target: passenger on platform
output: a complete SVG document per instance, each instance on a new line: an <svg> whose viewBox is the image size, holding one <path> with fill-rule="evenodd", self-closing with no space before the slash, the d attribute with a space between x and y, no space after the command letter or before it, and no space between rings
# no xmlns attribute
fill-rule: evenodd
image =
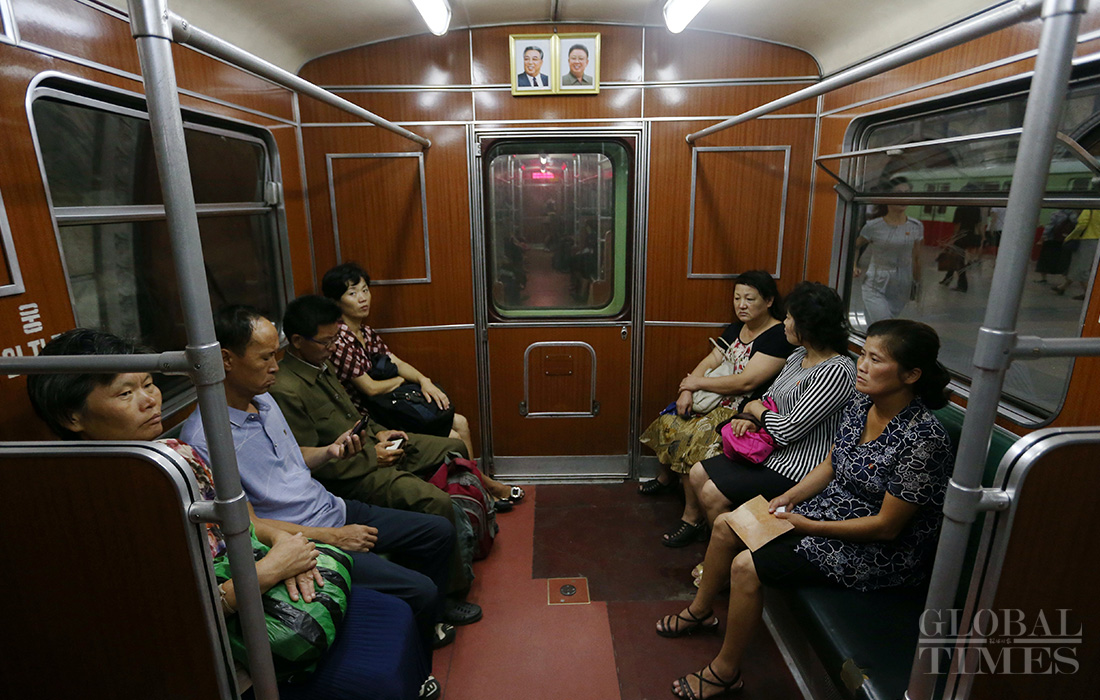
<svg viewBox="0 0 1100 700"><path fill-rule="evenodd" d="M948 286L957 271L958 275L955 291L966 292L968 288L967 271L979 263L982 246L985 239L986 215L984 208L970 205L956 207L953 219L954 226L950 245L965 252L962 267L955 270L949 269L939 284ZM962 188L963 192L970 193L979 191L976 183L968 183Z"/></svg>
<svg viewBox="0 0 1100 700"><path fill-rule="evenodd" d="M856 250L854 277L863 279L861 289L868 324L887 318L898 317L908 302L916 298L921 279L921 265L920 254L923 247L923 224L917 219L907 216L905 204L890 204L882 217L870 220L862 228L855 242ZM913 187L903 178L897 178L891 182L891 193L909 193ZM861 258L869 250L869 263L861 264Z"/></svg>
<svg viewBox="0 0 1100 700"><path fill-rule="evenodd" d="M394 597L353 584L343 622L331 647L312 675L294 685L280 684L281 697L339 700L405 700L422 688L438 690L437 681L424 682L430 671L430 654L417 635L410 635L414 621L408 605ZM161 417L161 394L149 373L32 375L28 379L28 390L34 409L61 439L154 441L163 431ZM255 538L271 548L255 565L261 593L284 584L291 600L311 602L326 584L316 566L317 548L301 533L291 534L260 519L253 519ZM76 328L48 342L40 355L128 355L137 352L133 345L106 332ZM401 643L404 638L416 641L408 656L416 661L412 668L377 668L369 664L372 645ZM178 452L192 468L204 500L215 499L214 479L205 462L187 445L171 438L164 443ZM208 550L214 560L227 556L225 543L219 526L207 524ZM236 614L238 598L232 578L220 584L225 615Z"/></svg>
<svg viewBox="0 0 1100 700"><path fill-rule="evenodd" d="M328 361L337 336L341 310L334 301L321 296L307 295L292 301L283 315L283 331L288 344L270 392L278 404L299 446L322 447L335 443L358 423L361 417ZM313 470L313 476L334 494L369 504L442 516L454 523L455 514L450 496L427 481L443 462L449 452L467 453L461 440L390 430L368 417L359 435L366 449L357 454L327 461ZM478 615L473 604L462 600L470 585L460 553L456 550L451 558L452 566L445 619L469 622Z"/></svg>
<svg viewBox="0 0 1100 700"><path fill-rule="evenodd" d="M852 396L856 371L847 353L848 333L843 302L834 290L820 283L802 282L787 296L786 339L797 347L765 395L774 401L777 408L770 411L760 399L748 402L730 424L736 435L764 428L775 441L775 450L760 464L731 459L722 453L698 463L691 468L689 483L707 517L688 527L699 535L721 514L759 495L772 499L793 486L827 455L844 406Z"/></svg>
<svg viewBox="0 0 1100 700"><path fill-rule="evenodd" d="M1051 288L1055 293L1062 295L1076 284L1082 291L1072 298L1076 300L1084 300L1090 278L1097 248L1100 243L1100 210L1084 210L1079 214L1075 228L1064 238L1063 249L1069 248L1071 257L1063 284Z"/></svg>
<svg viewBox="0 0 1100 700"><path fill-rule="evenodd" d="M214 321L226 375L224 385L242 485L255 514L273 526L342 548L352 557L352 582L400 597L410 605L425 641L440 637L434 625L443 618L443 595L449 584L450 558L455 547L455 529L447 519L439 516L380 507L332 495L312 476L311 471L331 460L359 452L362 441L349 430L327 447L299 446L277 403L268 392L275 380L279 335L273 323L253 309L234 305L216 313ZM201 408L197 408L183 425L182 438L205 460L209 460L208 443L201 420Z"/></svg>
<svg viewBox="0 0 1100 700"><path fill-rule="evenodd" d="M912 586L924 581L935 549L945 490L953 462L950 438L931 410L946 405L947 371L936 361L940 342L934 330L923 323L897 319L872 324L859 360L856 387L859 392L845 407L830 451L813 471L770 502L768 511L794 528L749 552L731 527L729 515L719 516L707 552L703 577L694 600L681 613L660 619L656 630L661 636L677 637L697 631L718 629L719 620L711 614L713 601L728 581L730 594L725 640L718 655L705 669L676 680L672 692L683 698L710 698L737 692L742 688L742 656L759 623L762 610L761 584L778 587L835 586L865 591L894 586Z"/></svg>
<svg viewBox="0 0 1100 700"><path fill-rule="evenodd" d="M663 543L670 547L680 547L694 542L697 532L696 524L703 521L705 515L687 478L691 465L722 453L720 427L739 412L741 404L761 396L781 369L794 348L787 340L782 322L785 312L775 281L769 273L757 269L740 274L735 281L733 305L736 320L723 331L719 342L680 383L674 411L663 412L640 437L640 441L654 450L661 465L657 477L640 485L639 492L645 495L660 494L683 482L685 498L685 508L679 524L664 535ZM693 408L693 393L698 390L711 391L724 397L708 413L698 413ZM705 373L728 361L734 365L735 372L727 376L705 377Z"/></svg>
<svg viewBox="0 0 1100 700"><path fill-rule="evenodd" d="M358 409L364 416L370 412L366 397L389 393L407 382L419 384L425 398L443 408L450 407L450 399L430 379L414 367L394 355L378 333L366 324L370 312L372 299L369 274L355 263L345 263L326 271L322 281L323 294L338 304L342 315L330 358L342 383ZM519 487L506 485L485 474L485 487L494 498L516 503L523 499L524 493ZM381 354L386 354L397 368L398 376L392 379L374 380L369 374L376 357ZM472 458L474 453L468 422L463 415L455 413L450 437L459 439L466 445L466 454Z"/></svg>

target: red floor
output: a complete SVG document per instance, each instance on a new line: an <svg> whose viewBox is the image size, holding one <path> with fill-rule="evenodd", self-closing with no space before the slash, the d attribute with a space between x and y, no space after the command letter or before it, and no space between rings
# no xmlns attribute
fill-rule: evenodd
<svg viewBox="0 0 1100 700"><path fill-rule="evenodd" d="M459 629L456 643L436 653L433 673L442 683L445 700L484 700L503 696L537 700L638 700L669 697L672 679L703 667L720 648L720 636L710 635L673 640L658 637L653 630L657 617L680 610L693 593L688 571L703 556L704 544L673 551L658 544L659 534L677 520L680 504L674 497L642 498L635 494L636 483L610 485L546 485L526 488L527 498L510 513L497 516L501 529L489 558L475 565L476 578L469 598L483 607L484 620ZM745 658L747 700L766 698L800 698L800 694L773 641L763 628ZM560 596L560 584L573 583L579 590L572 596ZM584 581L557 581L548 589L549 578L580 578ZM583 603L586 583L591 603Z"/></svg>

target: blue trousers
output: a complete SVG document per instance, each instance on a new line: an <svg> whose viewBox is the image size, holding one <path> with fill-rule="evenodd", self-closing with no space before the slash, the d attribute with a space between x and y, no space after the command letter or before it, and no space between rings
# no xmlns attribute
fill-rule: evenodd
<svg viewBox="0 0 1100 700"><path fill-rule="evenodd" d="M442 618L443 598L448 586L451 556L455 546L456 531L448 520L440 516L376 506L345 498L347 509L346 523L371 526L378 529L378 540L372 552L348 552L353 561L352 582L404 600L412 610L417 626L426 644L431 637L435 623Z"/></svg>
<svg viewBox="0 0 1100 700"><path fill-rule="evenodd" d="M279 684L281 700L411 700L416 698L421 684L430 672L430 666L425 662L421 641L415 629L412 615L408 605L395 598L353 584L346 615L333 645L318 664L316 671L303 682Z"/></svg>

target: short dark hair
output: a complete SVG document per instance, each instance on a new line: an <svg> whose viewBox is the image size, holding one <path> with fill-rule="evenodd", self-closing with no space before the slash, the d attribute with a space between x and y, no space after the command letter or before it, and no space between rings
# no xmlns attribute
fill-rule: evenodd
<svg viewBox="0 0 1100 700"><path fill-rule="evenodd" d="M796 333L802 343L818 348L829 348L840 354L846 353L848 348L848 327L844 305L836 291L821 283L805 281L798 284L788 296L786 301L788 313L793 319Z"/></svg>
<svg viewBox="0 0 1100 700"><path fill-rule="evenodd" d="M785 316L784 304L774 279L769 272L761 270L750 270L742 273L735 278L735 286L740 285L750 286L756 290L764 299L773 301L769 311L776 320L782 320Z"/></svg>
<svg viewBox="0 0 1100 700"><path fill-rule="evenodd" d="M590 57L589 50L585 45L579 43L571 46L567 52L567 56L572 53L572 51L579 49L585 52L586 58Z"/></svg>
<svg viewBox="0 0 1100 700"><path fill-rule="evenodd" d="M341 317L341 311L336 302L329 298L317 295L304 295L289 303L283 317L283 331L288 341L292 335L297 335L307 338L313 338L317 333L320 326L336 323Z"/></svg>
<svg viewBox="0 0 1100 700"><path fill-rule="evenodd" d="M934 409L941 408L948 402L947 385L950 380L950 374L937 358L940 347L940 340L935 330L925 323L906 319L886 319L874 323L867 329L867 337L881 338L890 357L906 371L921 369L921 375L913 387L915 394L921 397L927 407Z"/></svg>
<svg viewBox="0 0 1100 700"><path fill-rule="evenodd" d="M358 264L354 262L347 262L332 268L325 273L322 280L322 292L325 297L337 301L342 297L349 287L364 281L369 288L371 281L370 275Z"/></svg>
<svg viewBox="0 0 1100 700"><path fill-rule="evenodd" d="M68 429L65 425L73 415L84 407L88 396L98 386L107 385L114 381L118 373L93 374L89 373L66 373L62 374L37 374L28 376L27 389L34 410L56 436L68 440L79 440L79 434ZM78 328L66 332L48 342L40 352L40 356L79 355L127 355L139 352L139 348L132 343L112 334L92 329Z"/></svg>
<svg viewBox="0 0 1100 700"><path fill-rule="evenodd" d="M256 321L262 319L267 320L266 316L253 307L244 305L232 305L221 308L214 316L215 335L222 348L227 349L239 356L243 356L252 338Z"/></svg>
<svg viewBox="0 0 1100 700"><path fill-rule="evenodd" d="M533 50L539 53L540 58L544 58L544 53L542 49L538 47L533 45L528 45L530 46L525 47L521 55L525 55L529 51Z"/></svg>

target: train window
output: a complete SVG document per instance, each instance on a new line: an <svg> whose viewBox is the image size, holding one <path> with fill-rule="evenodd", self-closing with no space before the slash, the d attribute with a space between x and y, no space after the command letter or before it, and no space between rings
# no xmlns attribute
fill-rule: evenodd
<svg viewBox="0 0 1100 700"><path fill-rule="evenodd" d="M502 143L492 146L487 155L487 225L493 310L502 318L555 317L602 317L618 315L626 305L629 159L626 147L617 142Z"/></svg>
<svg viewBox="0 0 1100 700"><path fill-rule="evenodd" d="M843 271L852 328L859 334L879 318L908 317L924 319L937 329L942 339L941 359L960 381L966 382L971 372L976 330L982 321L1001 232L1027 92L1020 91L975 103L950 106L900 118L885 113L854 124L856 150L818 160L829 173L836 173L854 191ZM1100 151L1100 82L1074 84L1065 107L1046 188L1047 202L1042 210L1032 249L1032 270L1020 309L1019 333L1061 337L1079 336L1096 266L1097 242L1088 221L1100 221L1100 172L1095 159ZM1013 364L1007 375L1004 392L1006 413L1019 422L1040 422L1057 413L1072 371L1072 359L1055 358Z"/></svg>
<svg viewBox="0 0 1100 700"><path fill-rule="evenodd" d="M118 104L45 86L35 91L32 110L36 140L51 200L76 323L135 339L156 350L181 349L186 340L160 185L147 116L136 103ZM273 167L266 142L229 124L194 123L185 117L185 135L199 217L200 234L212 304L216 308L229 303L245 303L278 315L284 298L277 207L264 200ZM184 378L165 378L162 387L168 399L184 400L190 385Z"/></svg>

